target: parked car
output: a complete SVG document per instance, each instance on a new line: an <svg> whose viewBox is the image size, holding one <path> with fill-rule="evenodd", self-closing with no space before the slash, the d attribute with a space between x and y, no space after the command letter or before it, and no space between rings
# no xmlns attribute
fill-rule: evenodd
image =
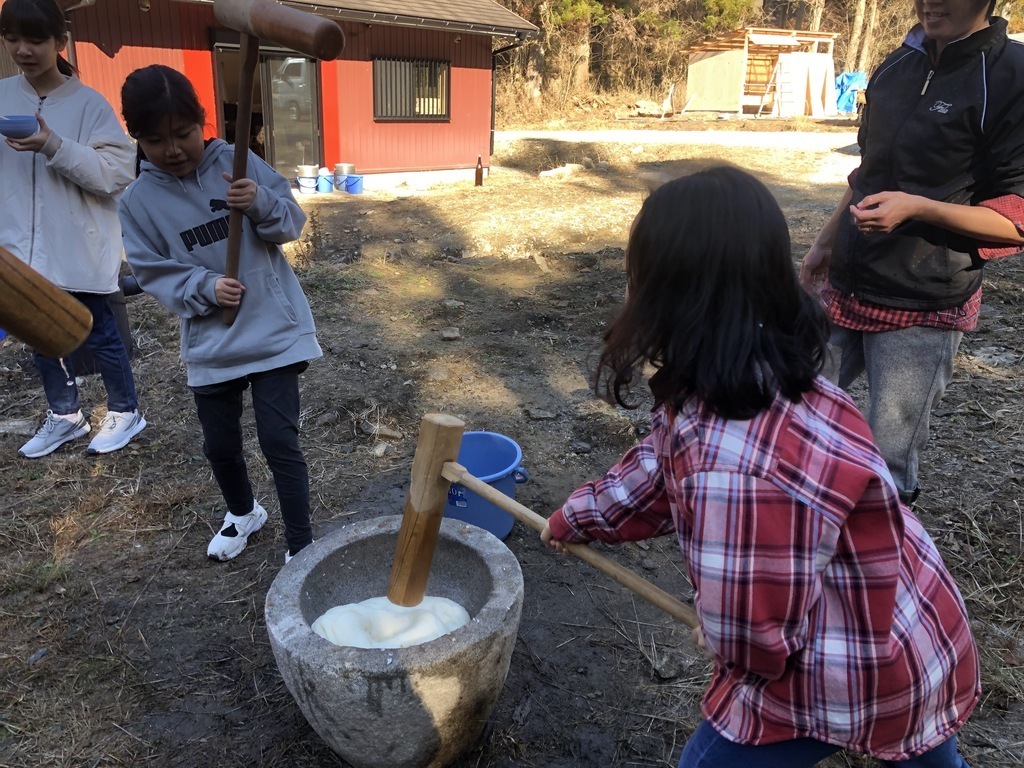
<svg viewBox="0 0 1024 768"><path fill-rule="evenodd" d="M308 117L312 109L311 76L309 69L312 61L301 57L288 57L281 63L271 81L271 92L275 114L285 114L293 120L299 120Z"/></svg>

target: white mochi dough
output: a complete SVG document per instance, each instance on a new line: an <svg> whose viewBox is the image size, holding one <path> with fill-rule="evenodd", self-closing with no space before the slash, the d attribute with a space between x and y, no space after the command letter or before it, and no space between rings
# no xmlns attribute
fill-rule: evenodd
<svg viewBox="0 0 1024 768"><path fill-rule="evenodd" d="M470 618L468 612L459 604L446 598L426 596L417 606L407 607L396 605L385 597L370 598L359 603L345 604L331 608L312 623L313 631L330 642L340 646L367 648L398 648L421 644L435 639L468 623Z"/></svg>

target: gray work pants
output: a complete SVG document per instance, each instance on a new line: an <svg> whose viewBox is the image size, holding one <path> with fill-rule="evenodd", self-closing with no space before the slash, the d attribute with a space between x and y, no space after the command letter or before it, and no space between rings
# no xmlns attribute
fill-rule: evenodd
<svg viewBox="0 0 1024 768"><path fill-rule="evenodd" d="M963 336L962 332L923 327L916 327L884 332L865 332L835 327L829 342L832 355L837 358L830 379L845 389L866 371L869 394L868 422L877 445L887 464L902 499L909 504L916 498L919 491L918 475L919 455L928 438L931 411L939 402L952 376L955 355Z"/></svg>

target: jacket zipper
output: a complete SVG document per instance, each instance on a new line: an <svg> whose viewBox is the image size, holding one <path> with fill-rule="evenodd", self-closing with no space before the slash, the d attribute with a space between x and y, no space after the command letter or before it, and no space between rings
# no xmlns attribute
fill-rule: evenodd
<svg viewBox="0 0 1024 768"><path fill-rule="evenodd" d="M928 74L926 78L922 89L920 93L921 96L924 96L927 90L934 75L935 71L934 69L931 69Z"/></svg>
<svg viewBox="0 0 1024 768"><path fill-rule="evenodd" d="M34 246L36 230L36 208L37 186L36 182L37 172L37 167L35 153L33 153L32 164L32 181L31 216L30 243L28 264L31 266L34 258ZM46 96L39 98L37 111L41 113Z"/></svg>
<svg viewBox="0 0 1024 768"><path fill-rule="evenodd" d="M931 68L927 75L920 93L920 96L924 96L930 84L935 73L935 69ZM851 296L856 298L858 293L857 284L858 286L857 276L854 271L853 278L854 286L851 290ZM854 239L856 239L856 235L854 235Z"/></svg>

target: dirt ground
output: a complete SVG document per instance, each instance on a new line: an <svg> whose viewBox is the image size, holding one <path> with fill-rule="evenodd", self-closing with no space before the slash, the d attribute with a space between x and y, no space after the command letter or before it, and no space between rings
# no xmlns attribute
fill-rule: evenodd
<svg viewBox="0 0 1024 768"><path fill-rule="evenodd" d="M518 487L518 500L546 516L580 483L601 473L649 427L647 408L627 412L595 400L588 381L601 333L623 299L623 238L643 196L642 172L677 173L721 158L751 169L772 187L787 213L798 258L832 209L856 160L848 152L774 147L769 133L754 146L562 143L551 139L497 143L492 174L482 189L466 184L306 200L310 218L303 240L291 249L312 306L325 355L303 375L303 440L310 468L315 528L320 535L356 519L401 513L420 419L427 412L453 413L471 429L501 432L521 444L530 481ZM252 437L249 447L254 484L272 519L237 560L224 564L207 561L205 549L222 516L222 505L201 451L198 425L178 354L177 323L148 296L129 299L138 386L149 427L124 450L97 459L84 454L85 440L38 460L19 459L15 452L46 408L26 347L10 338L0 342L0 471L5 489L0 510L0 766L343 766L308 726L279 677L264 627L263 600L283 561L283 539L270 477ZM522 563L526 588L523 618L506 685L480 741L456 767L673 766L695 724L710 664L693 651L688 631L579 561L554 555L518 523L506 542ZM975 766L1008 767L1024 763L1024 650L1021 633L1022 542L1021 374L1024 363L1024 262L1010 260L989 270L981 329L964 340L953 385L939 409L922 473L926 490L918 510L962 586L982 652L985 699L962 734L964 752ZM665 540L600 550L682 597L689 595L679 552ZM88 376L82 397L95 425L103 415L102 385ZM595 164L563 178L538 177L542 169ZM824 766L867 766L866 759L839 756Z"/></svg>

